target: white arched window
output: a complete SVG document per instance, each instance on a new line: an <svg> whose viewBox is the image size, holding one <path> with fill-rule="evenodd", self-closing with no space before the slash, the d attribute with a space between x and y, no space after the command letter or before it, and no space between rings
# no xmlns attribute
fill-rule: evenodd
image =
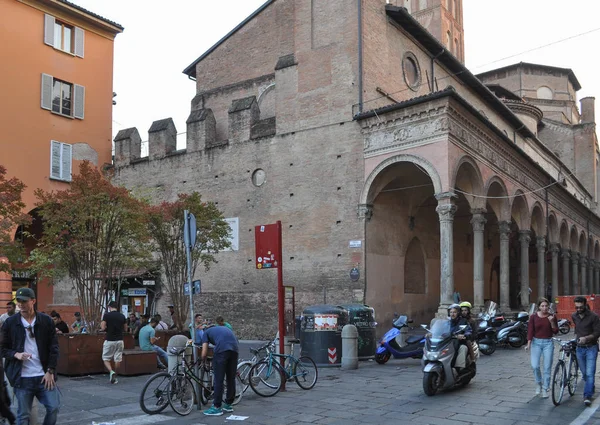
<svg viewBox="0 0 600 425"><path fill-rule="evenodd" d="M545 86L540 86L537 90L537 97L538 99L551 100L553 99L553 93L551 89L549 87Z"/></svg>

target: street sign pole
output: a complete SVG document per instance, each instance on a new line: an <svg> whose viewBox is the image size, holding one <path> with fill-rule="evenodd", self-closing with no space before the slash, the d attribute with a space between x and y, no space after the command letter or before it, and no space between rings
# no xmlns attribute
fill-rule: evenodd
<svg viewBox="0 0 600 425"><path fill-rule="evenodd" d="M284 354L285 323L284 312L284 298L285 298L283 282L283 267L282 244L282 226L281 221L276 221L277 229L277 239L278 237L277 257L279 260L279 264L277 269L278 285L278 315L279 345L279 353ZM285 391L285 379L282 386L282 390ZM282 366L286 367L283 363Z"/></svg>
<svg viewBox="0 0 600 425"><path fill-rule="evenodd" d="M195 335L194 311L192 282L192 265L191 252L195 245L196 237L196 220L194 215L187 210L184 210L184 241L186 250L188 283L189 287L190 317L191 330L190 335L193 342L192 345L193 356L195 367L194 374L199 377L198 364L198 354L194 343ZM197 403L197 410L201 410L199 383L195 382L195 386Z"/></svg>

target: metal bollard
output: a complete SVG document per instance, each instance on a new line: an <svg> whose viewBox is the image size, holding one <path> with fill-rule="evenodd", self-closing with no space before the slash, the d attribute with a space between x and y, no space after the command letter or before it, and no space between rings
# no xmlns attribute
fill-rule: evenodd
<svg viewBox="0 0 600 425"><path fill-rule="evenodd" d="M178 348L182 348L186 346L188 338L182 335L174 335L169 339L167 348L168 360L168 371L170 371L177 366L178 358L175 354L172 354L171 349L172 347ZM186 349L186 351L186 357L188 354Z"/></svg>
<svg viewBox="0 0 600 425"><path fill-rule="evenodd" d="M358 332L356 326L349 324L343 327L341 336L342 340L342 351L341 368L350 370L351 369L358 369Z"/></svg>

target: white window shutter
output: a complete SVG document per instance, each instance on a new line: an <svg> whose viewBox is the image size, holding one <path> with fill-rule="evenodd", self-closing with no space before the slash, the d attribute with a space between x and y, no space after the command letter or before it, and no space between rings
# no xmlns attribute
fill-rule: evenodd
<svg viewBox="0 0 600 425"><path fill-rule="evenodd" d="M41 86L41 108L51 110L52 104L52 93L53 77L50 75L42 73Z"/></svg>
<svg viewBox="0 0 600 425"><path fill-rule="evenodd" d="M225 218L225 220L228 224L230 228L229 236L229 240L231 244L230 250L234 251L238 251L239 247L239 217L233 218Z"/></svg>
<svg viewBox="0 0 600 425"><path fill-rule="evenodd" d="M61 179L61 143L55 141L51 141L51 170L50 177L54 179Z"/></svg>
<svg viewBox="0 0 600 425"><path fill-rule="evenodd" d="M85 92L85 87L75 84L74 85L74 98L73 117L80 119L84 119Z"/></svg>
<svg viewBox="0 0 600 425"><path fill-rule="evenodd" d="M44 27L44 43L46 44L54 47L54 33L55 19L52 15L45 14Z"/></svg>
<svg viewBox="0 0 600 425"><path fill-rule="evenodd" d="M62 143L61 162L61 180L71 181L72 157L72 146L68 144Z"/></svg>
<svg viewBox="0 0 600 425"><path fill-rule="evenodd" d="M85 33L83 29L76 27L75 28L74 49L74 54L79 57L83 58L84 56L84 45Z"/></svg>

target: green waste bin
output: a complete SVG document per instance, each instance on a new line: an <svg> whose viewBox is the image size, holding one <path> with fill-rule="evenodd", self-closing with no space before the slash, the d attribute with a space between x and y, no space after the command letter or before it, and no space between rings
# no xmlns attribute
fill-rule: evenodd
<svg viewBox="0 0 600 425"><path fill-rule="evenodd" d="M376 330L375 313L373 308L367 305L359 304L344 304L336 306L345 311L348 318L348 324L352 324L356 326L358 333L358 356L359 360L366 360L374 358L376 351L377 340L376 337Z"/></svg>
<svg viewBox="0 0 600 425"><path fill-rule="evenodd" d="M341 366L342 346L341 332L344 325L347 324L347 311L339 307L332 305L318 305L307 307L303 312L301 326L301 355L306 355L311 357L319 367L330 366Z"/></svg>

